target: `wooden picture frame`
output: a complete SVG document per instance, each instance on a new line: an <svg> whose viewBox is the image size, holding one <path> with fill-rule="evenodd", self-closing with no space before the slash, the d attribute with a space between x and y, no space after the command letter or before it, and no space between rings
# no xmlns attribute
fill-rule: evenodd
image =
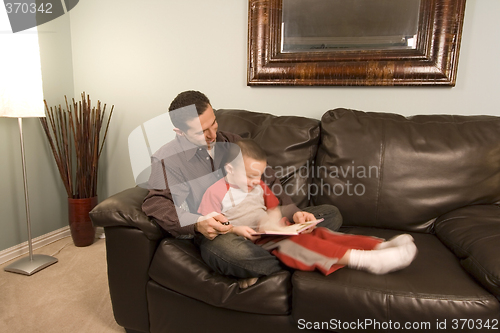
<svg viewBox="0 0 500 333"><path fill-rule="evenodd" d="M282 24L282 0L249 0L248 45L248 59L247 86L276 85L311 86L455 86L466 0L421 0L416 47L412 49L397 50L391 49L367 50L339 50L324 52L281 52Z"/></svg>

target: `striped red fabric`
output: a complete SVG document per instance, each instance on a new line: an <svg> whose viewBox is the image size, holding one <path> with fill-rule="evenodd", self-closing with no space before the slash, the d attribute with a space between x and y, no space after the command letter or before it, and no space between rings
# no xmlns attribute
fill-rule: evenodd
<svg viewBox="0 0 500 333"><path fill-rule="evenodd" d="M312 271L317 269L325 275L330 274L344 266L337 263L345 254L349 249L368 250L373 250L377 244L381 243L383 240L375 237L359 235L346 234L332 231L326 228L318 227L310 233L293 236L263 237L256 241L257 244L268 250L287 266L300 270L307 271Z"/></svg>

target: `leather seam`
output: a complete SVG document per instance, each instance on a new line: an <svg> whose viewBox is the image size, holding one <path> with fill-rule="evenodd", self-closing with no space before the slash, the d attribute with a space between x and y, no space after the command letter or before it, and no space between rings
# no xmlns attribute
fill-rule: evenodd
<svg viewBox="0 0 500 333"><path fill-rule="evenodd" d="M385 125L382 132L382 141L380 145L380 150L379 167L380 173L378 181L377 192L376 196L375 225L377 225L379 221L380 196L383 180L384 176L383 169L385 154L385 139L386 141Z"/></svg>
<svg viewBox="0 0 500 333"><path fill-rule="evenodd" d="M418 299L423 299L455 301L470 301L489 300L495 296L493 295L489 296L469 297L458 297L460 296L453 297L449 297L455 295L440 295L424 293L408 293L394 292L390 290L372 289L354 286L340 283L336 283L336 285L351 289L355 289L360 291L364 291L376 293L389 296L409 298ZM303 280L305 283L311 280ZM297 279L301 279L296 277L295 277Z"/></svg>
<svg viewBox="0 0 500 333"><path fill-rule="evenodd" d="M474 263L480 270L482 274L488 277L488 280L494 281L498 288L499 287L498 284L500 283L500 279L496 276L495 276L486 270L485 270L483 265L478 261L477 260L474 255L468 255L470 256L465 259L461 260L462 261L469 259L474 262Z"/></svg>
<svg viewBox="0 0 500 333"><path fill-rule="evenodd" d="M370 115L366 113L362 115L355 115L355 117L359 119L366 118L386 121L390 121L400 123L404 123L420 125L429 124L455 124L455 125L475 123L491 123L491 122L495 123L500 121L495 116L491 116L492 119L485 119L469 120L459 121L455 120L451 121L439 121L439 120L420 122L416 122L411 119L407 117L401 116L404 118L400 119L381 118L377 115ZM351 111L356 111L355 109Z"/></svg>

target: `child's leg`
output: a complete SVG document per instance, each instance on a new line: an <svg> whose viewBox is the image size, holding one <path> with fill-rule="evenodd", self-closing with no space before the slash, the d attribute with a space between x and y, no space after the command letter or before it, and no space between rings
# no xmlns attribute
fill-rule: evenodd
<svg viewBox="0 0 500 333"><path fill-rule="evenodd" d="M408 266L413 260L416 255L417 251L416 247L413 242L413 237L407 234L400 235L384 242L379 238L369 236L345 234L332 232L323 228L318 228L313 231L314 236L329 241L331 244L332 248L349 248L339 260L336 265L347 265L351 268L369 271L374 274L382 274L401 269Z"/></svg>
<svg viewBox="0 0 500 333"><path fill-rule="evenodd" d="M417 253L417 249L414 243L410 242L399 246L370 251L356 250L355 249L348 251L342 260L347 262L349 268L367 271L374 274L383 274L402 269L410 265Z"/></svg>
<svg viewBox="0 0 500 333"><path fill-rule="evenodd" d="M347 265L351 268L368 271L375 274L384 274L408 266L416 255L416 248L413 242L383 249L377 249L380 244L384 244L381 239L369 236L335 233L323 228L316 228L312 233L299 235L281 239L273 247L272 253L280 259L286 266L307 271L317 269L327 275Z"/></svg>
<svg viewBox="0 0 500 333"><path fill-rule="evenodd" d="M345 234L343 233L333 232L325 228L316 228L312 233L315 237L323 239L331 243L335 246L340 246L345 247L349 249L368 250L374 250L379 246L384 243L382 239L376 237L361 235Z"/></svg>
<svg viewBox="0 0 500 333"><path fill-rule="evenodd" d="M326 275L327 275L347 265L348 261L344 259L346 253L352 249L373 250L378 244L382 243L382 239L369 236L345 234L331 231L325 228L317 228L310 233L292 236L277 243L277 249L272 252L276 256L286 265L290 267L302 270L311 270L318 269Z"/></svg>
<svg viewBox="0 0 500 333"><path fill-rule="evenodd" d="M413 238L411 235L407 234L402 234L392 238L387 241L383 242L379 244L375 247L376 250L383 249L405 245L405 244L413 242Z"/></svg>
<svg viewBox="0 0 500 333"><path fill-rule="evenodd" d="M314 234L316 230L312 233L306 234L302 234L281 239L275 243L275 246L271 253L275 255L279 260L289 267L305 271L311 271L316 269L320 270L323 274L327 275L345 266L348 263L339 264L339 261L351 248L339 244L335 244L327 240L321 238Z"/></svg>
<svg viewBox="0 0 500 333"><path fill-rule="evenodd" d="M326 257L334 259L336 261L340 260L352 247L347 244L347 242L335 242L335 238L339 240L343 237L338 234L330 231L324 228L316 228L313 232L289 237L288 240L301 246L301 249L306 249L322 255ZM332 235L328 235L322 234L320 230L326 230L325 234L332 233ZM372 245L375 246L377 243Z"/></svg>

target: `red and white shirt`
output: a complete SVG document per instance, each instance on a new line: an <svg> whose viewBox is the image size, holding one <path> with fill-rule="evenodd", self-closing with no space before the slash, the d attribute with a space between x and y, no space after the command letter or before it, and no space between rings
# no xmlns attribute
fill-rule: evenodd
<svg viewBox="0 0 500 333"><path fill-rule="evenodd" d="M372 250L383 240L368 236L343 234L319 227L307 234L301 234L293 236L268 236L257 239L255 243L273 254L282 262L289 267L305 271L319 270L325 275L330 274L344 266L337 263L349 249ZM279 201L269 188L262 182L248 193L239 188L229 185L225 179L221 179L208 188L202 199L198 212L203 215L207 215L213 212L224 214L233 225L238 226L246 225L256 229L262 218L266 216L266 211L279 206Z"/></svg>
<svg viewBox="0 0 500 333"><path fill-rule="evenodd" d="M213 212L222 213L234 226L248 226L255 229L258 227L260 220L266 216L266 211L279 206L279 201L266 184L262 181L249 192L227 183L225 179L221 179L210 186L203 196L198 212L203 215L207 215Z"/></svg>

